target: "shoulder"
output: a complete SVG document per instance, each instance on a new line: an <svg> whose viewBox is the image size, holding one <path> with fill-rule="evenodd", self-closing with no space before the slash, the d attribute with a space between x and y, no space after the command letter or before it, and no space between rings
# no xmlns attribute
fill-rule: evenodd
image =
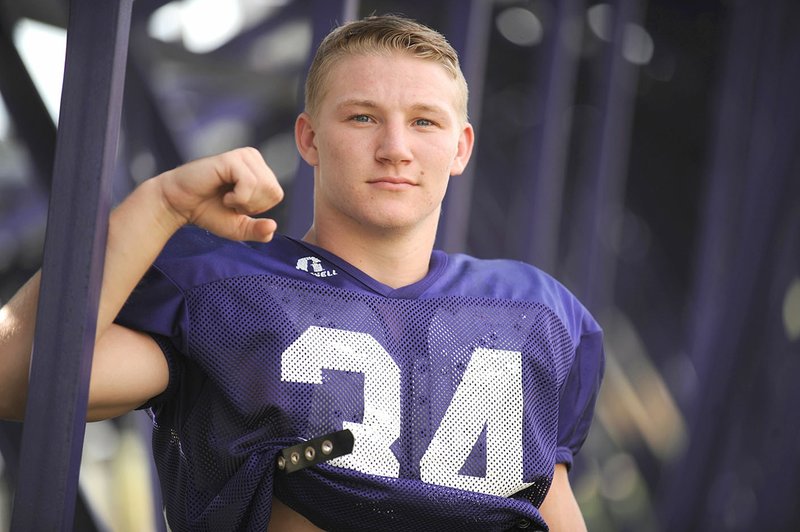
<svg viewBox="0 0 800 532"><path fill-rule="evenodd" d="M156 262L162 264L189 259L199 259L210 256L221 256L227 253L238 257L245 249L253 246L245 242L231 240L217 236L210 232L197 226L187 225L178 230L167 243ZM268 246L271 244L261 244L261 246Z"/></svg>
<svg viewBox="0 0 800 532"><path fill-rule="evenodd" d="M273 273L295 269L292 257L297 254L296 245L293 241L278 234L270 243L244 242L225 239L195 226L186 226L178 231L167 243L154 264L154 268L169 278L183 290L221 279Z"/></svg>
<svg viewBox="0 0 800 532"><path fill-rule="evenodd" d="M528 263L507 259L480 259L464 254L452 254L448 256L446 271L443 276L442 283L437 283L441 290L446 291L453 295L494 299L541 305L552 311L565 325L573 338L577 340L585 334L600 331L600 327L587 309L567 287L551 275Z"/></svg>
<svg viewBox="0 0 800 532"><path fill-rule="evenodd" d="M448 258L445 276L449 289L471 296L526 301L537 300L544 303L575 299L571 292L560 282L552 276L532 265L520 261L505 259L480 259L464 254L450 254Z"/></svg>

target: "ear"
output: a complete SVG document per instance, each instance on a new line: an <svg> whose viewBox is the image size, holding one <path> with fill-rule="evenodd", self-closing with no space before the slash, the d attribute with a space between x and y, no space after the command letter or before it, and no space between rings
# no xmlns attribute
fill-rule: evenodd
<svg viewBox="0 0 800 532"><path fill-rule="evenodd" d="M315 141L315 133L311 117L308 113L304 112L297 117L295 124L295 139L297 148L301 156L310 166L315 167L319 165L319 156Z"/></svg>
<svg viewBox="0 0 800 532"><path fill-rule="evenodd" d="M474 131L472 125L466 122L459 136L457 150L453 162L451 163L450 176L456 176L462 174L470 159L474 143Z"/></svg>

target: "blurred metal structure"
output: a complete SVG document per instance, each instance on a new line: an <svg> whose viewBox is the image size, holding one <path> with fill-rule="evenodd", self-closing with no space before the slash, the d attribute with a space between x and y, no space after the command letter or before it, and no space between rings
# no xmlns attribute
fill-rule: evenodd
<svg viewBox="0 0 800 532"><path fill-rule="evenodd" d="M800 165L796 148L800 139L800 43L795 36L800 10L795 1L553 0L287 0L283 2L225 2L263 8L238 34L212 51L191 51L180 39L154 38L150 25L164 7L186 7L183 1L0 0L0 90L13 126L14 146L0 138L0 155L22 152L24 180L9 157L0 162L0 299L14 290L35 261L36 226L44 223L43 198L50 190L51 207L44 264L45 282L32 381L37 393L31 403L20 455L19 424L0 423L0 447L6 464L4 475L16 489L13 529L103 529L77 487L88 365L107 209L141 180L195 157L246 142L261 149L287 189L286 201L272 213L287 234L301 237L312 219L312 170L298 158L291 144L293 119L302 106L302 82L313 49L334 24L376 12L401 12L442 30L458 51L472 92L469 112L480 141L466 174L453 180L442 213L439 248L482 256L505 256L531 262L560 278L598 315L608 309L627 318L640 343L612 335L607 339L616 370L635 378L637 368L648 363L671 390L691 429L686 450L662 457L630 425L597 422L573 473L573 483L584 504L592 531L797 529L800 525L800 466L797 376L800 372L798 340L783 321L794 319L783 298L794 281L800 284ZM57 149L55 130L13 40L14 25L23 17L67 28L71 27ZM656 51L651 64L633 63L629 54L641 27L652 33ZM659 410L627 388L618 391L641 416L658 416ZM517 32L540 33L523 45L510 40L500 21L510 13ZM165 529L155 485L155 530ZM624 498L615 482L639 478ZM113 150L120 112L122 124L118 155ZM703 110L716 101L714 114L706 125ZM705 70L723 59L720 75ZM629 464L620 475L613 465ZM41 352L73 354L54 358ZM130 50L124 45L130 23ZM41 485L44 466L49 486Z"/></svg>
<svg viewBox="0 0 800 532"><path fill-rule="evenodd" d="M798 339L789 337L784 295L800 277L800 157L797 148L800 143L800 41L795 37L800 7L794 2L739 2L735 6L726 55L725 76L719 90L714 151L705 198L703 233L697 249L698 258L689 328L689 349L703 387L690 408L691 440L684 458L670 474L662 510L665 528L683 530L795 530L800 522L800 506L796 498L800 490L800 393L796 384L800 369Z"/></svg>
<svg viewBox="0 0 800 532"><path fill-rule="evenodd" d="M293 189L290 197L291 207L288 216L287 233L301 238L311 224L313 215L313 170L298 157L298 164L293 183ZM311 49L314 50L331 29L335 26L337 20L348 21L356 18L358 10L358 0L337 0L333 1L319 0L313 0L309 6L312 29L312 38ZM302 112L302 86L298 94L297 111ZM310 67L312 58L310 54L304 65L304 72Z"/></svg>
<svg viewBox="0 0 800 532"><path fill-rule="evenodd" d="M481 105L484 92L484 83L491 19L492 3L485 0L471 0L467 2L451 0L444 4L446 20L442 31L446 32L454 48L458 52L462 70L469 87L468 115L471 122L477 126L481 122ZM463 251L467 245L469 226L469 219L475 176L475 165L469 165L462 175L452 179L443 204L439 231L437 235L437 247L449 252ZM480 135L476 132L476 140Z"/></svg>
<svg viewBox="0 0 800 532"><path fill-rule="evenodd" d="M595 311L612 306L616 258L612 251L612 243L618 237L614 219L622 209L627 173L631 134L631 124L636 92L636 67L623 56L629 27L642 21L642 0L616 0L614 4L611 40L604 50L602 74L596 79L598 99L599 119L590 132L587 149L589 157L578 177L577 208L569 242L573 262L566 267L574 283L574 290L584 304Z"/></svg>
<svg viewBox="0 0 800 532"><path fill-rule="evenodd" d="M111 196L112 171L116 155L132 0L111 1L100 4L86 0L71 0L65 74L51 197L35 338L31 364L30 387L23 432L12 526L16 530L68 530L72 529L85 422L88 389Z"/></svg>
<svg viewBox="0 0 800 532"><path fill-rule="evenodd" d="M580 51L583 27L579 22L585 10L585 2L581 0L564 0L556 3L553 29L545 35L539 77L542 87L532 86L527 113L534 117L542 117L530 141L530 149L525 150L518 165L517 181L520 192L511 206L513 218L510 241L516 243L517 249L511 251L521 259L549 272L555 272L557 267L558 243L566 175L566 167L571 129L569 118L575 95L575 87L580 61ZM609 57L615 57L614 48L609 46Z"/></svg>
<svg viewBox="0 0 800 532"><path fill-rule="evenodd" d="M0 24L0 70L3 74L0 78L0 92L3 96L12 119L17 126L19 134L24 140L31 152L37 180L47 189L51 184L56 137L56 129L36 88L33 81L14 44L7 24L3 20Z"/></svg>

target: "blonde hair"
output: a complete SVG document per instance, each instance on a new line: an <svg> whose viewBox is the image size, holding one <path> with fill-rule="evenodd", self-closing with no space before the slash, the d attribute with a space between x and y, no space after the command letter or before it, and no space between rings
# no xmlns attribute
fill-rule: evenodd
<svg viewBox="0 0 800 532"><path fill-rule="evenodd" d="M457 53L443 35L436 31L411 19L396 15L370 16L348 23L336 28L328 34L317 49L308 73L305 86L305 111L314 116L324 95L324 85L333 66L341 59L350 55L387 54L395 52L407 53L417 58L434 62L444 68L459 86L459 101L455 104L462 120L467 121L468 86L460 68Z"/></svg>

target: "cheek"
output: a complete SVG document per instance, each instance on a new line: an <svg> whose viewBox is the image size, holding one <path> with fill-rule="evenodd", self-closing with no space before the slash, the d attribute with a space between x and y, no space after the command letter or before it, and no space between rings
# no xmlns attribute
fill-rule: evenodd
<svg viewBox="0 0 800 532"><path fill-rule="evenodd" d="M343 173L351 159L347 152L346 147L339 145L329 145L322 146L319 152L320 166L321 173L327 176L334 176Z"/></svg>
<svg viewBox="0 0 800 532"><path fill-rule="evenodd" d="M338 166L352 166L362 158L367 151L366 145L357 139L349 138L345 136L340 136L336 142L327 143L324 147L325 156L328 160L333 162Z"/></svg>
<svg viewBox="0 0 800 532"><path fill-rule="evenodd" d="M456 152L449 143L441 143L433 145L426 145L426 149L429 171L432 175L429 177L440 177L446 180L450 176L454 163Z"/></svg>
<svg viewBox="0 0 800 532"><path fill-rule="evenodd" d="M436 138L422 144L430 155L430 157L438 159L441 164L449 167L459 151L458 139L447 134L445 135L436 135Z"/></svg>

